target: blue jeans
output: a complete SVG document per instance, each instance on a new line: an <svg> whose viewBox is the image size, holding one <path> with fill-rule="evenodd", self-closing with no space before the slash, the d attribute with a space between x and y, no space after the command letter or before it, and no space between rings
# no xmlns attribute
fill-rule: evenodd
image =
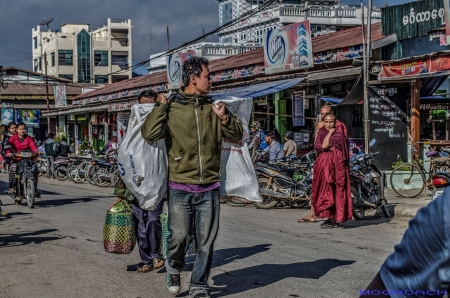
<svg viewBox="0 0 450 298"><path fill-rule="evenodd" d="M168 223L169 235L167 239L167 256L166 269L169 274L180 274L185 265L185 256L190 240L192 234L193 220L195 223L195 235L197 243L197 250L196 257L191 276L190 287L190 295L194 294L195 292L209 289L207 282L212 265L213 247L217 234L219 226L219 214L220 210L219 193L218 189L213 190L202 193L191 193L179 190L169 189L168 204Z"/></svg>

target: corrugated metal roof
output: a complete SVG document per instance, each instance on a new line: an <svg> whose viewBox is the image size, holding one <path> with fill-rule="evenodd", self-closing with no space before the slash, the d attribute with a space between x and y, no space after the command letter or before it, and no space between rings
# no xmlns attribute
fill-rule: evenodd
<svg viewBox="0 0 450 298"><path fill-rule="evenodd" d="M323 35L312 38L313 52L316 53L336 49L359 45L362 44L362 30L361 26L351 28L347 29L336 32ZM372 24L371 33L371 40L372 42L380 39L384 37L382 33L381 23ZM367 29L365 29L366 34Z"/></svg>
<svg viewBox="0 0 450 298"><path fill-rule="evenodd" d="M1 95L46 95L46 86L43 84L33 84L13 83L9 83L7 88L1 90ZM74 95L72 96L78 95L82 93L82 87L78 86L66 85L66 94L69 95ZM53 85L49 87L49 94L53 95L54 91ZM93 86L90 83L89 86Z"/></svg>
<svg viewBox="0 0 450 298"><path fill-rule="evenodd" d="M167 75L166 71L162 71L151 74L137 77L125 80L112 84L106 86L87 93L81 95L74 98L75 99L79 99L103 94L107 94L119 91L124 90L130 89L138 87L154 85L167 82Z"/></svg>
<svg viewBox="0 0 450 298"><path fill-rule="evenodd" d="M342 48L362 44L361 30L361 26L351 28L328 34L312 38L313 52L321 52L329 50ZM155 85L167 82L167 75L166 71L163 71L151 74L126 80L80 95L73 99L76 100L104 94L108 94L119 91L140 87ZM213 72L246 66L264 63L264 49L256 50L220 59L210 61L209 70ZM372 25L372 42L382 38L380 22Z"/></svg>

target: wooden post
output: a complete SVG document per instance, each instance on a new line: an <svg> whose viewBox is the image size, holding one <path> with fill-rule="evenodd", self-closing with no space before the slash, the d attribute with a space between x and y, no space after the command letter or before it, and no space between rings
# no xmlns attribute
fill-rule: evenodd
<svg viewBox="0 0 450 298"><path fill-rule="evenodd" d="M411 84L411 111L410 115L411 119L411 146L413 146L420 141L420 91L421 83L420 79L416 79L416 81ZM418 151L421 147L417 144L416 148Z"/></svg>

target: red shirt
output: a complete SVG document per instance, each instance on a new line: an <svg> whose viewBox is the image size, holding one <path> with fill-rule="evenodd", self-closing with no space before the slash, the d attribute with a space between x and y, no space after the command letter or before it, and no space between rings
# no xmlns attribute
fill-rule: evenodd
<svg viewBox="0 0 450 298"><path fill-rule="evenodd" d="M32 137L25 135L24 139L19 138L18 134L16 133L10 138L8 143L16 153L26 150L32 150L30 151L35 152L37 151L37 147ZM6 154L8 154L14 152L10 149L6 149Z"/></svg>

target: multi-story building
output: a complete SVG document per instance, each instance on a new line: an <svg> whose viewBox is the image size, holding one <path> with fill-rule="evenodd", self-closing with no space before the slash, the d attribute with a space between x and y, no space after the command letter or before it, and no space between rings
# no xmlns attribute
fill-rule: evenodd
<svg viewBox="0 0 450 298"><path fill-rule="evenodd" d="M218 33L220 43L238 43L251 42L262 43L264 32L278 27L307 20L309 20L311 25L311 33L312 37L332 32L338 31L341 29L361 25L362 21L362 10L360 6L351 6L343 4L336 0L279 0L255 15L241 21L225 28ZM219 22L220 26L237 19L245 13L264 4L268 0L217 0L219 3ZM376 23L381 21L381 12L379 8L373 8L372 13L372 23ZM365 16L367 17L367 8L364 9Z"/></svg>
<svg viewBox="0 0 450 298"><path fill-rule="evenodd" d="M96 83L114 83L132 77L131 65L132 57L131 23L130 19L118 20L108 18L105 25L89 32L89 24L62 24L59 30L41 30L40 25L32 30L33 71L45 74L45 67L44 56L47 55L47 74L69 79L75 82Z"/></svg>
<svg viewBox="0 0 450 298"><path fill-rule="evenodd" d="M262 44L258 43L225 44L217 43L211 43L204 42L191 45L186 47L180 50L180 52L185 52L190 50L194 51L196 56L206 57L209 60L213 60L223 58L234 55L239 54L258 49L262 48ZM161 56L162 53L150 55L150 66L148 67L149 73L160 71L166 69L166 62L167 56Z"/></svg>

